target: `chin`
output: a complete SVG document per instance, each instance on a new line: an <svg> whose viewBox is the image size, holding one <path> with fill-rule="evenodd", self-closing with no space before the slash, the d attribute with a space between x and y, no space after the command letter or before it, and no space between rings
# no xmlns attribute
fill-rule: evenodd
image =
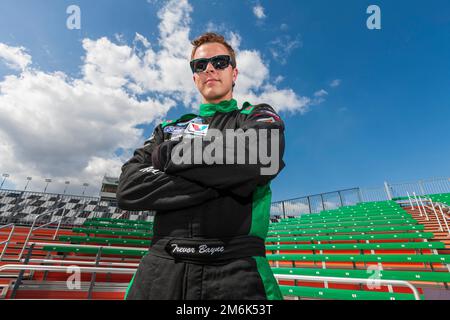
<svg viewBox="0 0 450 320"><path fill-rule="evenodd" d="M213 100L220 99L222 97L226 96L227 93L225 92L208 92L203 95L205 99L209 100Z"/></svg>

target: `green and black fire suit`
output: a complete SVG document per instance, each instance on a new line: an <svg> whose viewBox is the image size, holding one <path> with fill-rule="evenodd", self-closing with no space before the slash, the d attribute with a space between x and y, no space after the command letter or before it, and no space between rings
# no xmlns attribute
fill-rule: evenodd
<svg viewBox="0 0 450 320"><path fill-rule="evenodd" d="M140 148L136 150L133 157L123 165L117 193L119 207L128 210L156 210L153 228L153 236L148 254L144 256L127 290L126 299L181 299L185 300L210 299L218 300L241 299L282 299L281 293L265 255L265 240L268 230L271 199L270 182L285 165L282 159L284 151L284 123L272 107L266 104L252 105L247 102L239 109L235 99L215 104L201 104L199 115L187 114L175 121L165 121L156 127L150 139ZM172 148L188 133L195 136L190 141L197 139L196 132L201 135L212 128L220 130L225 133L226 129L242 129L244 133L251 129L258 132L262 129L278 131L279 153L275 155L279 163L278 171L270 175L261 175L262 162L240 164L227 162L209 164L203 159L192 164L175 164L170 157ZM267 145L270 150L271 136L269 132ZM204 141L201 148L207 148L208 142ZM245 139L245 148L249 149L249 142ZM223 156L231 150L223 151Z"/></svg>

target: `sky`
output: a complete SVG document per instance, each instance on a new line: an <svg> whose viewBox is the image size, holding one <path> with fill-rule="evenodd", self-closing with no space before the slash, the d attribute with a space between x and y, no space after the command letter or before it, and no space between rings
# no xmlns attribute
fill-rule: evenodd
<svg viewBox="0 0 450 320"><path fill-rule="evenodd" d="M353 187L382 187L384 181L399 182L435 177L450 177L450 129L450 3L446 0L421 1L307 0L280 1L244 0L221 1L191 0L164 1L158 0L33 1L29 0L0 0L0 174L9 173L3 188L24 189L27 175L33 178L26 190L43 191L46 177L52 179L47 192L62 192L64 181L70 181L69 193L80 195L83 183L89 183L86 194L97 195L103 175L118 176L122 165L164 119L175 119L186 113L199 111L200 97L194 85L188 63L191 49L190 41L206 31L221 32L237 51L238 76L234 97L240 106L245 102L270 104L279 112L286 125L285 168L271 184L274 201ZM367 20L374 14L366 11L371 4L380 8L380 29L368 29ZM68 28L75 21L71 5L79 7L79 28Z"/></svg>

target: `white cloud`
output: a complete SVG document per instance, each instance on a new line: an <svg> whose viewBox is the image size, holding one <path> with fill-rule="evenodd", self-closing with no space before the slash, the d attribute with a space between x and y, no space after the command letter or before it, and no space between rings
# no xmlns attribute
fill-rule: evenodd
<svg viewBox="0 0 450 320"><path fill-rule="evenodd" d="M323 89L320 90L315 92L314 95L316 97L322 97L328 95L328 92Z"/></svg>
<svg viewBox="0 0 450 320"><path fill-rule="evenodd" d="M283 31L285 31L289 29L289 26L287 24L283 23L280 25L280 29Z"/></svg>
<svg viewBox="0 0 450 320"><path fill-rule="evenodd" d="M264 12L264 8L260 5L259 4L254 7L253 8L253 12L255 16L259 19L263 19L267 17L266 16Z"/></svg>
<svg viewBox="0 0 450 320"><path fill-rule="evenodd" d="M341 79L336 79L334 80L330 83L330 87L334 87L332 88L336 87L340 86L340 85L342 81Z"/></svg>
<svg viewBox="0 0 450 320"><path fill-rule="evenodd" d="M223 23L219 23L215 21L208 21L205 27L205 31L208 32L213 32L221 34L225 34L228 30L227 26L222 22Z"/></svg>
<svg viewBox="0 0 450 320"><path fill-rule="evenodd" d="M293 38L289 35L281 35L274 40L269 43L270 47L270 51L272 55L275 60L283 65L287 63L287 60L294 50L302 46L302 42L300 39L300 34Z"/></svg>
<svg viewBox="0 0 450 320"><path fill-rule="evenodd" d="M10 68L16 70L23 70L32 63L32 59L30 55L26 53L24 47L15 47L9 46L3 43L0 43L0 60L3 60L6 65Z"/></svg>
<svg viewBox="0 0 450 320"><path fill-rule="evenodd" d="M200 97L194 85L188 63L191 46L189 38L192 8L187 0L171 0L158 11L160 35L158 41L161 49L156 51L151 43L144 35L137 33L130 47L120 33L115 36L116 43L106 37L94 40L86 38L81 42L85 53L82 61L80 78L72 78L61 72L47 72L31 67L32 59L23 47L11 47L0 43L0 60L20 71L20 75L7 75L0 83L0 170L11 174L9 180L19 188L23 187L26 175L34 178L28 189L43 190L44 178L53 178L49 191L62 191L65 180L70 180L72 189L86 182L90 183L90 193L97 193L103 174L118 175L122 164L144 140L143 133L137 126L161 120L176 103L186 106L188 112L199 105ZM241 36L236 32L229 31L226 36L237 52L239 73L234 97L242 104L245 100L254 103L267 102L279 111L306 112L311 104L311 98L300 96L290 88L279 89L276 85L284 78L279 75L272 85L268 64L264 62L258 50L240 50Z"/></svg>
<svg viewBox="0 0 450 320"><path fill-rule="evenodd" d="M326 90L322 89L317 91L314 93L314 98L311 102L311 105L318 105L324 102L325 101L325 97L328 96L328 92Z"/></svg>
<svg viewBox="0 0 450 320"><path fill-rule="evenodd" d="M274 83L277 84L281 83L284 79L284 77L280 75L275 78Z"/></svg>
<svg viewBox="0 0 450 320"><path fill-rule="evenodd" d="M134 42L135 46L137 43L142 43L145 48L150 48L151 46L150 42L142 35L138 33L136 33Z"/></svg>
<svg viewBox="0 0 450 320"><path fill-rule="evenodd" d="M27 70L19 76L10 76L0 83L0 107L2 116L0 120L1 144L9 153L0 153L0 161L3 171L11 173L11 179L24 180L25 175L30 175L41 181L45 177L68 177L73 181L82 180L98 185L104 173L113 168L116 176L123 160L118 158L113 153L118 149L131 149L140 144L142 139L142 131L134 128L137 124L148 123L164 114L175 105L174 101L165 98L160 100L150 98L139 100L127 94L124 88L90 83L85 79L72 80L62 73L47 73L35 70ZM102 170L98 169L103 164Z"/></svg>
<svg viewBox="0 0 450 320"><path fill-rule="evenodd" d="M231 31L229 33L229 40L227 41L232 47L235 51L238 51L241 43L242 39L240 35Z"/></svg>

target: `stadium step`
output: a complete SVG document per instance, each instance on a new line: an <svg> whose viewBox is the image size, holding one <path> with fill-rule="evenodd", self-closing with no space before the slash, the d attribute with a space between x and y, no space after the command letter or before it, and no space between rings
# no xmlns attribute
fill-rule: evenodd
<svg viewBox="0 0 450 320"><path fill-rule="evenodd" d="M289 286L281 285L280 288L283 295L288 296L294 296L303 298L320 299L354 300L416 300L412 294L383 292L376 292L356 290L329 289L325 288L304 287L296 286ZM423 295L421 295L421 299L423 299Z"/></svg>
<svg viewBox="0 0 450 320"><path fill-rule="evenodd" d="M273 274L286 274L297 275L314 276L331 277L354 278L374 278L376 275L376 279L391 280L420 281L427 282L450 283L450 272L438 272L398 271L376 270L375 269L361 270L339 269L326 269L304 268L272 268Z"/></svg>
<svg viewBox="0 0 450 320"><path fill-rule="evenodd" d="M338 244L309 244L287 245L266 245L266 250L271 251L279 251L302 250L392 250L415 249L445 249L445 244L441 242L396 242L394 243L360 243Z"/></svg>
<svg viewBox="0 0 450 320"><path fill-rule="evenodd" d="M425 239L429 239L433 238L434 234L428 232L414 231L416 232L402 233L392 233L370 234L364 233L349 235L341 235L307 236L300 236L294 237L284 236L270 237L266 238L266 243L283 242L292 242L331 241L335 242L338 241L355 241L364 240L368 241L379 240L404 240Z"/></svg>
<svg viewBox="0 0 450 320"><path fill-rule="evenodd" d="M94 237L72 236L61 236L58 240L74 243L85 243L108 244L118 244L125 245L150 246L150 240L129 239L111 238Z"/></svg>
<svg viewBox="0 0 450 320"><path fill-rule="evenodd" d="M435 255L431 254L417 255L388 254L380 255L373 254L369 255L357 255L335 254L334 255L328 254L327 255L321 254L304 254L306 255L298 254L270 254L266 256L268 261L304 261L327 262L374 262L378 263L389 262L412 263L441 263L446 265L450 263L450 255Z"/></svg>
<svg viewBox="0 0 450 320"><path fill-rule="evenodd" d="M410 225L398 226L369 227L348 228L334 229L296 230L288 231L269 231L267 236L286 235L317 235L347 233L366 233L402 231L422 231L425 229L423 225L417 224L408 224Z"/></svg>

